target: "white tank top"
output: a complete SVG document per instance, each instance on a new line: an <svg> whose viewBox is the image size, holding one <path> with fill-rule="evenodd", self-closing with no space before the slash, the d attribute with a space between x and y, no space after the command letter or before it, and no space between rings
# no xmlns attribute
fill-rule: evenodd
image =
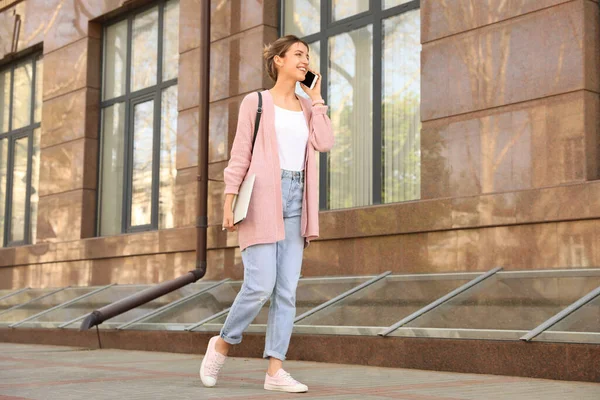
<svg viewBox="0 0 600 400"><path fill-rule="evenodd" d="M292 111L275 106L275 127L278 144L280 168L291 171L303 171L304 169L306 148L309 135L308 126L303 111Z"/></svg>

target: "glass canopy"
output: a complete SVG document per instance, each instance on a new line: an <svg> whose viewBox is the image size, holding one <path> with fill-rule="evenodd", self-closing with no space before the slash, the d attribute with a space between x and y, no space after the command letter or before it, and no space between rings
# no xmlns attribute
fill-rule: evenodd
<svg viewBox="0 0 600 400"><path fill-rule="evenodd" d="M23 291L20 291L12 295L0 299L0 314L4 313L8 310L17 306L20 306L30 301L45 295L47 295L58 290L63 290L63 288L53 289L27 289Z"/></svg>
<svg viewBox="0 0 600 400"><path fill-rule="evenodd" d="M583 306L539 335L535 340L544 341L559 341L587 343L600 343L600 296L597 296L596 298Z"/></svg>
<svg viewBox="0 0 600 400"><path fill-rule="evenodd" d="M124 313L116 316L102 323L99 327L101 329L113 329L118 327L123 324L151 313L160 308L180 300L185 297L192 295L206 287L211 285L211 282L203 282L201 283L194 283L183 287L165 295L140 306ZM62 327L71 329L80 327L82 321L75 321ZM144 286L141 290L142 290L146 287Z"/></svg>
<svg viewBox="0 0 600 400"><path fill-rule="evenodd" d="M193 324L210 317L229 308L233 302L241 286L241 282L228 282L213 287L194 296L180 303L156 313L152 314L136 323L129 326L123 326L120 328L148 330L185 330L185 328Z"/></svg>
<svg viewBox="0 0 600 400"><path fill-rule="evenodd" d="M52 328L59 327L67 321L79 322L90 313L95 310L134 294L150 286L148 285L116 285L105 287L101 290L91 293L78 301L62 306L31 319L21 324L24 327L45 327Z"/></svg>
<svg viewBox="0 0 600 400"><path fill-rule="evenodd" d="M0 315L0 325L11 325L17 323L23 322L39 314L47 312L53 308L89 293L100 287L68 287L61 290L50 290L31 301L25 302L5 312Z"/></svg>
<svg viewBox="0 0 600 400"><path fill-rule="evenodd" d="M296 315L301 315L324 303L345 292L350 290L367 281L369 277L351 277L347 278L309 278L301 279L298 284L296 296ZM228 316L225 314L211 320L206 324L196 327L192 330L199 331L204 331L219 330ZM270 303L268 300L250 326L262 325L266 325L268 321L268 316ZM264 331L264 327L258 327L258 329L251 329L248 331Z"/></svg>
<svg viewBox="0 0 600 400"><path fill-rule="evenodd" d="M18 293L20 291L18 290L7 289L3 289L1 290L0 291L0 300L1 300L5 298ZM25 289L20 289L23 290L27 290Z"/></svg>
<svg viewBox="0 0 600 400"><path fill-rule="evenodd" d="M298 331L310 333L320 333L334 326L338 334L356 334L369 332L363 328L379 328L370 332L375 333L423 307L468 281L479 274L433 274L429 275L388 276L334 304L302 319L296 323Z"/></svg>
<svg viewBox="0 0 600 400"><path fill-rule="evenodd" d="M296 296L297 310L294 331L298 333L490 339L566 342L600 343L600 269L543 270L537 271L502 271L495 269L488 272L404 275L392 275L388 272L377 276L319 277L300 279ZM58 328L79 329L82 321L90 312L142 291L150 285L109 285L96 287L32 288L0 290L0 328ZM219 331L241 286L242 281L203 281L188 285L102 323L101 329ZM248 332L264 332L268 319L269 303L267 302L249 328Z"/></svg>
<svg viewBox="0 0 600 400"><path fill-rule="evenodd" d="M600 286L600 273L570 274L551 271L545 272L499 272L477 285L453 298L431 311L408 323L401 329L391 334L395 336L458 337L502 339L517 339L556 314L596 287Z"/></svg>

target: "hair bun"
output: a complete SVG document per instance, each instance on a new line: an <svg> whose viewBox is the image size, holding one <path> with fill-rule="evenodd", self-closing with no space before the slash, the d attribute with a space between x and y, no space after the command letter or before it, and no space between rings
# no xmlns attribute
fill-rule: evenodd
<svg viewBox="0 0 600 400"><path fill-rule="evenodd" d="M270 52L271 54L272 45L270 44L266 44L264 47L263 52L263 56L265 60L268 60L271 55Z"/></svg>

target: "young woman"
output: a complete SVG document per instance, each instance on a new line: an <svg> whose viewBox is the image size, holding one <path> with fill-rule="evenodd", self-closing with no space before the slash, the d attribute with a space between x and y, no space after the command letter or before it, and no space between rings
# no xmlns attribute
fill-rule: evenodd
<svg viewBox="0 0 600 400"><path fill-rule="evenodd" d="M303 252L309 241L318 237L318 187L315 150L325 152L331 149L334 139L324 100L321 96L321 77L312 89L300 84L311 100L295 95L296 83L305 79L309 63L309 49L306 43L294 36L286 36L265 47L264 56L269 75L275 82L274 88L262 92L262 114L254 147L252 143L258 103L258 93L249 94L244 98L240 107L237 129L228 165L224 172L225 192L223 227L231 232L237 229L244 268L244 281L219 335L211 338L200 368L200 375L204 385L210 387L216 384L219 372L231 347L241 342L243 333L259 312L267 300L271 299L263 358L269 358L264 389L288 392L306 392L308 388L291 377L282 367L288 348L296 312L295 305L297 284L300 276ZM247 218L237 226L233 225L232 203L246 174L257 174Z"/></svg>

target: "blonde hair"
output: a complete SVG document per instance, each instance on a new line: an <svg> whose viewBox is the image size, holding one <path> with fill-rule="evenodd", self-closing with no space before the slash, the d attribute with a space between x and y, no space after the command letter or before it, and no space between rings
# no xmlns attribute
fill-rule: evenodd
<svg viewBox="0 0 600 400"><path fill-rule="evenodd" d="M274 42L270 44L265 46L263 52L263 56L265 60L267 71L272 80L276 82L277 81L278 73L274 60L275 56L283 57L292 45L297 43L301 43L305 45L308 49L309 47L307 43L297 37L293 35L288 35L278 39Z"/></svg>

